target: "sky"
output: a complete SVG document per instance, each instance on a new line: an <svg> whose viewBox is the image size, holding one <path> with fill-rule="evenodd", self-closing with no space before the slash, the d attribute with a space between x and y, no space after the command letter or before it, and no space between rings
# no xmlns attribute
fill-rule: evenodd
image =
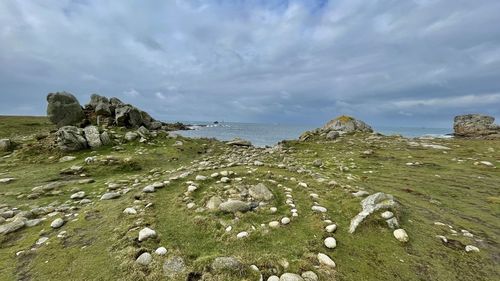
<svg viewBox="0 0 500 281"><path fill-rule="evenodd" d="M179 0L175 1L26 0L22 1L0 1L0 115L45 115L46 95L51 92L66 91L73 93L82 105L88 102L91 93L117 97L141 108L160 120L240 121L245 122L303 124L321 124L341 114L351 115L377 126L451 127L454 115L469 113L481 113L500 118L500 1L496 0L260 0Z"/></svg>

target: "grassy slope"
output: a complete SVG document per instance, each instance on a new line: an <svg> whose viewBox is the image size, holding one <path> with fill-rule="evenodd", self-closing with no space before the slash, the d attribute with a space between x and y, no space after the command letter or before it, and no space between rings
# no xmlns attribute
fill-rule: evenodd
<svg viewBox="0 0 500 281"><path fill-rule="evenodd" d="M206 140L184 140L185 144L181 149L173 147L173 139L158 139L154 145L127 144L124 151L116 152L108 148L96 152L86 151L73 153L78 159L62 164L44 154L36 155L28 152L16 153L9 158L0 158L0 175L17 177L17 181L0 187L0 205L6 203L24 210L35 205L43 206L53 201L66 202L76 187L84 190L96 202L77 211L79 216L57 231L50 228L50 219L37 226L0 237L0 280L157 280L161 277L160 260L148 272L132 264L138 245L133 242L139 228L134 225L149 225L159 233L158 239L139 245L141 250L153 250L160 245L169 248L169 255L182 255L192 271L203 271L216 256L236 256L248 264L256 264L267 278L274 268L283 273L282 259L286 259L291 264L286 271L295 272L314 270L325 280L496 280L500 273L498 262L499 255L500 173L498 169L472 165L475 160L486 160L498 165L500 141L447 140L442 143L453 149L446 151L411 147L399 138L366 141L359 137L344 137L341 141L331 142L312 141L286 143L294 150L284 156L339 183L336 187L318 183L309 175L268 167L234 167L224 169L234 171L248 184L265 181L277 198L271 203L279 209L274 215L263 210L242 215L237 223L230 216L215 212L198 213L186 209L182 200L187 180L192 180L196 174L210 175L213 171L199 172L146 196L145 201L155 204L141 217L126 216L121 213L124 208L132 206L135 190L116 200L103 202L96 199L105 191L105 182L133 177L169 179L169 172L154 177L153 167L165 171L192 164L192 160L210 157L217 159L227 157L228 150L219 143ZM381 191L393 194L402 206L398 211L401 226L410 234L410 242L403 245L392 237L392 232L375 215L360 226L355 234L347 234L350 219L360 211L359 200L349 193L360 189L374 192ZM58 171L72 165L82 165L84 157L95 155L131 156L142 170L132 170L126 165L107 166L103 165L88 166L86 172L97 182L85 185L70 184L62 188L62 193L33 200L16 197L34 187L60 178ZM339 243L336 249L327 251L321 243L325 235L320 215L311 213L312 201L308 195L313 192L320 195L319 203L328 208L327 216L340 226L334 235ZM291 225L267 232L258 226L289 214L283 191L277 184L291 188L301 217L293 220ZM35 122L23 118L2 119L3 137L26 130L26 124ZM223 186L209 179L193 195L197 205ZM327 253L338 263L336 272L315 269L317 252ZM41 233L50 237L49 243L38 248L33 254L16 256L15 252L31 248ZM466 229L472 232L479 241L450 233L450 228L432 225L436 221L450 224L458 231ZM233 238L238 231L247 230L253 226L257 229L244 241ZM220 280L255 280L247 271L242 277L227 276ZM478 245L480 253L465 253L462 245ZM435 235L444 235L458 242L443 244ZM281 156L269 155L264 162L275 163L282 160ZM62 230L67 230L69 238L64 241L55 237ZM299 188L291 177L308 183L308 188ZM324 168L313 167L312 162L318 158L323 160ZM228 235L223 224L231 224L235 229ZM367 149L373 149L375 154L367 156L361 152ZM406 166L407 162L423 162L422 166ZM352 166L349 171L340 172L339 166ZM44 124L40 131L52 128ZM205 153L207 146L212 152Z"/></svg>

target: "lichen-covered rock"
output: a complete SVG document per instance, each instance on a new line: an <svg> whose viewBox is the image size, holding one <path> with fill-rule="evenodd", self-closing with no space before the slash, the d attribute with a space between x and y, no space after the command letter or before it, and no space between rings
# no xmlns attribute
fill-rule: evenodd
<svg viewBox="0 0 500 281"><path fill-rule="evenodd" d="M362 207L362 211L352 219L350 224L349 233L353 233L361 222L367 217L371 214L379 210L383 209L387 209L397 206L393 196L389 194L381 193L383 192L378 192L367 197L363 200L361 202Z"/></svg>
<svg viewBox="0 0 500 281"><path fill-rule="evenodd" d="M163 271L165 276L168 277L172 278L177 276L183 273L186 269L186 267L183 258L178 256L175 256L165 261L163 265Z"/></svg>
<svg viewBox="0 0 500 281"><path fill-rule="evenodd" d="M212 264L212 268L216 271L227 271L236 272L242 270L243 266L243 265L240 261L233 257L217 257Z"/></svg>
<svg viewBox="0 0 500 281"><path fill-rule="evenodd" d="M251 208L250 204L247 203L239 200L229 200L219 205L219 210L230 213L241 212L245 212L250 210Z"/></svg>
<svg viewBox="0 0 500 281"><path fill-rule="evenodd" d="M459 115L454 118L454 135L464 137L484 137L494 135L492 136L500 137L500 125L494 124L495 118L491 116L482 115L478 114L467 114L465 115Z"/></svg>
<svg viewBox="0 0 500 281"><path fill-rule="evenodd" d="M84 128L84 134L88 144L91 148L97 148L102 146L102 144L98 128L95 126L88 126Z"/></svg>
<svg viewBox="0 0 500 281"><path fill-rule="evenodd" d="M64 92L56 93L50 93L47 97L48 104L47 109L47 114L50 121L58 127L61 127L71 125L78 125L82 123L85 119L85 115L81 106L77 99L71 93Z"/></svg>
<svg viewBox="0 0 500 281"><path fill-rule="evenodd" d="M59 129L56 133L56 139L58 148L64 151L76 151L84 149L88 147L87 139L85 139L83 130L79 128L72 126L64 126Z"/></svg>
<svg viewBox="0 0 500 281"><path fill-rule="evenodd" d="M266 201L270 200L274 197L272 192L262 183L257 184L249 188L249 195L255 199L258 200L262 200Z"/></svg>
<svg viewBox="0 0 500 281"><path fill-rule="evenodd" d="M328 122L323 128L324 131L338 131L347 133L358 132L373 132L373 129L363 121L356 119L352 117L343 115L336 118Z"/></svg>

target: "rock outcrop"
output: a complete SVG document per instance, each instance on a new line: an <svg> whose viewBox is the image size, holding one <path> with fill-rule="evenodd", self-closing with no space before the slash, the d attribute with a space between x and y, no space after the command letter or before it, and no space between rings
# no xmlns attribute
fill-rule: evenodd
<svg viewBox="0 0 500 281"><path fill-rule="evenodd" d="M78 101L71 93L64 92L52 93L47 96L48 105L47 112L50 121L58 127L69 126L73 126L82 127L89 124L101 126L117 126L131 128L138 128L143 126L150 130L156 130L160 129L169 130L182 130L189 129L184 125L179 123L173 124L169 124L158 121L153 118L146 112L139 109L132 105L123 102L117 98L108 98L97 94L93 94L89 103L82 107Z"/></svg>
<svg viewBox="0 0 500 281"><path fill-rule="evenodd" d="M49 120L59 128L64 126L73 125L80 125L85 119L85 115L81 106L77 99L72 94L65 92L58 92L56 93L50 93L47 97L48 106L47 109L47 113Z"/></svg>
<svg viewBox="0 0 500 281"><path fill-rule="evenodd" d="M491 116L482 115L478 114L468 114L464 115L459 115L454 118L454 135L461 137L500 137L500 125L494 124L495 118Z"/></svg>
<svg viewBox="0 0 500 281"><path fill-rule="evenodd" d="M358 132L373 132L373 129L369 125L362 121L346 115L343 115L329 121L321 130L328 131L334 131L347 133Z"/></svg>
<svg viewBox="0 0 500 281"><path fill-rule="evenodd" d="M369 125L362 121L352 117L343 115L331 120L327 123L321 128L318 128L312 131L307 131L302 134L299 138L300 141L305 141L314 137L318 135L329 140L334 140L340 136L344 134L354 133L359 132L368 133L372 133L373 129Z"/></svg>

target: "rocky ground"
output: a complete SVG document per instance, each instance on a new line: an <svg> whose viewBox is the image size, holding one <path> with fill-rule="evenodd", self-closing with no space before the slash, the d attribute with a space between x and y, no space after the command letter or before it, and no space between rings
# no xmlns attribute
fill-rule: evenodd
<svg viewBox="0 0 500 281"><path fill-rule="evenodd" d="M500 140L450 139L408 139L397 136L382 136L368 131L344 135L316 132L305 134L301 141L287 141L271 148L254 148L238 142L231 145L208 139L187 139L169 133L126 139L127 130L111 130L112 138L124 140L121 144L67 153L43 148L48 131L55 129L43 118L2 118L0 137L12 139L12 147L0 153L0 280L367 280L497 280L500 275L499 217L500 213Z"/></svg>

